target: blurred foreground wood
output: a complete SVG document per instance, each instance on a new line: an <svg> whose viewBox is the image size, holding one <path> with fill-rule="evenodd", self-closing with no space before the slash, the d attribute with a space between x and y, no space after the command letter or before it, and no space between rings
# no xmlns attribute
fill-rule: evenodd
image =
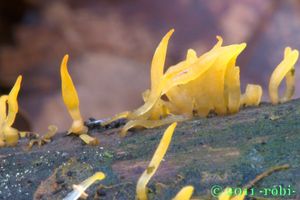
<svg viewBox="0 0 300 200"><path fill-rule="evenodd" d="M193 197L211 199L210 190L213 185L239 187L245 185L258 175L272 167L287 164L291 166L288 170L277 172L267 177L254 186L258 189L271 188L275 185L290 186L295 192L293 196L277 197L277 199L300 199L300 100L295 100L288 103L276 106L264 104L259 107L243 109L240 113L231 116L196 119L182 123L178 125L168 151L156 174L149 184L150 191L149 195L150 199L171 199L184 185L192 185L196 188ZM95 147L83 145L79 139L75 137L66 136L62 133L57 135L53 142L41 148L35 147L30 151L24 150L27 141L21 141L19 147L0 149L0 199L61 199L70 192L73 184L77 184L97 171L103 171L107 176L103 182L95 184L87 190L90 199L135 199L135 188L137 180L148 164L166 127L156 129L131 132L126 138L119 138L117 129L105 129L91 130L92 134L100 139L100 145ZM276 199L274 195L267 197Z"/></svg>

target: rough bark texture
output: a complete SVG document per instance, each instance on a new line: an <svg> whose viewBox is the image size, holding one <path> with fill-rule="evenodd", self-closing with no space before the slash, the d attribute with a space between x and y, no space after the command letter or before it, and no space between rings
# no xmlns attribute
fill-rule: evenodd
<svg viewBox="0 0 300 200"><path fill-rule="evenodd" d="M239 187L244 185L269 168L280 165L287 164L291 166L288 170L280 171L272 174L255 185L257 189L255 196L264 196L257 191L264 188L269 188L275 185L281 185L292 188L292 196L278 197L277 199L300 199L300 100L295 100L288 103L276 106L264 104L256 108L247 108L235 115L192 120L180 123L177 127L167 153L156 174L148 185L150 199L171 199L184 185L193 185L195 189L193 197L208 199L213 199L209 191L213 185ZM86 146L75 136L66 136L62 133L57 135L51 143L40 148L35 147L30 151L23 150L27 141L21 141L17 148L0 148L0 199L61 199L70 192L73 184L77 184L97 171L103 171L107 176L105 180L92 186L87 191L89 198L112 199L135 199L135 188L138 177L142 174L153 154L166 127L156 129L136 131L132 132L125 138L119 138L117 129L99 129L91 130L91 134L100 139L100 145L94 147ZM269 195L269 199L277 197Z"/></svg>

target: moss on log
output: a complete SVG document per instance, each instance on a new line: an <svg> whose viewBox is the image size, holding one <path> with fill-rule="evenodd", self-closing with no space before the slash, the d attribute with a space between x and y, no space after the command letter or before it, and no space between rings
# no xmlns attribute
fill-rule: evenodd
<svg viewBox="0 0 300 200"><path fill-rule="evenodd" d="M264 188L271 188L275 185L280 185L291 188L292 192L291 196L282 197L277 195L277 199L296 199L300 197L300 100L295 100L288 103L275 106L264 104L255 108L247 108L234 115L221 117L200 118L178 124L168 151L156 174L148 185L150 199L171 199L184 185L193 185L195 189L193 197L205 199L214 199L210 193L212 186L218 185L224 188L227 186L238 187L244 186L258 175L272 167L289 163L290 169L271 174L255 185L255 196L266 197L258 191ZM0 149L0 199L61 199L70 192L73 184L77 184L97 171L103 171L107 176L105 180L92 186L87 191L90 199L135 199L135 187L138 178L145 169L153 154L166 127L162 127L157 129L132 131L127 137L121 139L118 135L118 129L97 129L91 130L91 134L99 138L101 145L92 147L84 145L77 137L66 136L62 133L57 135L51 143L40 148L35 147L30 151L23 150L27 141L21 141L18 147ZM268 198L276 199L276 195L268 195Z"/></svg>

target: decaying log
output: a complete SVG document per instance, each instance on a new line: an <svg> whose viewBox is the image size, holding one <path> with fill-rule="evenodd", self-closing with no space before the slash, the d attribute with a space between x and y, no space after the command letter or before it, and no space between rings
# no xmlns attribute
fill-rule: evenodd
<svg viewBox="0 0 300 200"><path fill-rule="evenodd" d="M280 185L291 188L294 193L290 196L285 196L286 199L295 199L300 198L300 100L294 100L288 103L275 106L265 103L255 108L245 108L237 114L229 116L205 118L200 118L178 124L171 143L164 160L153 178L148 185L150 199L171 199L184 185L193 185L195 189L193 198L213 199L210 192L213 185L239 187L244 186L257 176L270 168L281 165L289 164L291 168L271 174L256 184L257 192L254 196L264 196L257 191L266 188L271 188L275 185ZM91 135L98 137L100 141L100 146L85 146L76 136L67 136L63 133L56 135L52 142L40 148L36 147L29 151L25 149L27 140L21 141L17 148L0 148L0 199L61 199L70 192L73 184L77 184L97 171L103 171L106 175L106 179L94 185L87 190L90 199L135 199L135 187L138 178L145 169L155 150L166 127L156 129L131 131L125 138L118 137L118 129L108 129L100 128L91 130ZM268 199L276 196L269 195ZM284 198L277 195L277 199Z"/></svg>

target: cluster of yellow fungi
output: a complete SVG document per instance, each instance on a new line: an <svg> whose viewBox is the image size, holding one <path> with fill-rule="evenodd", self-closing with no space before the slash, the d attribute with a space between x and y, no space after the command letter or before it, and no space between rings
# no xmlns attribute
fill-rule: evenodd
<svg viewBox="0 0 300 200"><path fill-rule="evenodd" d="M198 57L193 48L187 51L186 59L173 66L170 66L164 73L164 67L169 39L173 33L173 28L163 37L154 54L151 66L151 87L142 94L145 104L132 112L123 112L101 124L102 126L121 118L129 119L121 132L123 136L130 128L137 127L151 128L167 124L171 124L166 130L148 166L137 182L136 191L136 200L148 200L147 184L158 168L168 148L178 121L182 121L195 116L200 116L204 117L213 112L219 115L224 115L238 112L242 106L256 106L260 104L263 92L261 86L252 84L247 84L245 93L241 95L240 82L240 70L235 61L239 55L246 47L245 43L222 46L223 40L220 36L216 36L218 41L210 51ZM291 99L295 89L295 70L294 66L298 59L299 52L288 47L284 50L284 57L282 61L274 70L269 81L269 94L272 104L282 103ZM88 135L88 129L85 125L79 109L79 98L67 67L68 55L63 58L60 71L61 77L61 87L63 100L73 121L67 134L77 134L86 144L95 145L99 143L97 139ZM24 137L30 132L19 131L12 127L18 111L18 103L17 98L21 84L22 76L19 76L9 94L0 96L0 147L7 146L15 146L18 142L19 136ZM78 185L73 185L74 189L64 200L71 200L87 196L85 190L96 181L105 179L105 173L98 172ZM57 127L52 125L44 136L30 141L29 147L36 143L40 145L50 142L57 131ZM189 200L194 190L193 186L184 186L172 200ZM245 193L233 197L225 191L219 195L218 200L241 200L245 199ZM286 89L282 98L279 97L278 90L280 84L285 77L286 81Z"/></svg>
<svg viewBox="0 0 300 200"><path fill-rule="evenodd" d="M121 131L121 135L125 135L130 128L137 127L151 128L178 121L182 121L195 116L200 116L204 117L213 112L219 115L224 115L238 112L242 106L256 106L260 104L261 99L263 92L261 86L250 84L247 85L245 93L241 95L240 82L240 69L236 64L236 60L239 55L246 47L245 43L223 46L223 40L220 36L216 36L218 41L212 49L198 57L195 51L192 48L187 51L186 59L175 65L171 66L164 72L164 66L167 50L168 42L174 31L172 28L163 38L159 44L154 54L151 66L151 87L142 94L145 104L131 112L124 112L119 114L103 123L102 125L106 125L121 118L126 118L128 121ZM298 51L287 47L284 53L284 59L276 68L271 77L269 85L269 93L271 101L274 105L280 102L285 102L291 99L294 92L295 81L294 70L294 66L298 58ZM286 79L286 91L282 99L279 100L278 93L278 88L284 76Z"/></svg>
<svg viewBox="0 0 300 200"><path fill-rule="evenodd" d="M189 49L185 59L175 65L171 66L164 72L164 68L167 51L168 42L174 31L172 28L163 38L159 44L154 54L151 65L151 88L143 92L142 96L145 103L137 109L131 112L127 111L119 114L102 123L103 126L122 118L126 118L128 121L121 131L121 135L125 135L128 130L135 127L139 127L152 128L163 125L186 120L196 116L206 117L211 112L220 115L232 114L238 112L241 107L246 106L259 106L263 92L261 86L252 84L247 84L245 93L241 94L240 83L240 69L236 64L236 60L239 55L246 47L245 43L224 46L222 37L217 36L217 42L212 49L200 56L192 49ZM269 94L272 104L276 104L285 102L291 99L294 93L295 87L295 70L294 66L298 59L298 50L293 50L288 46L284 53L284 57L281 63L276 67L271 76L269 84ZM68 133L78 135L86 144L95 145L99 143L98 139L88 135L88 129L85 125L79 109L79 100L77 92L67 68L68 54L62 60L60 72L61 76L61 87L63 100L73 121ZM11 146L16 145L20 134L26 132L21 132L11 127L18 111L17 95L20 88L21 76L19 76L9 95L1 95L0 100L0 146ZM279 99L278 88L284 77L286 80L286 89L282 98ZM49 141L50 138L40 138L31 142L31 144L37 143L42 144ZM8 113L5 111L8 106Z"/></svg>

